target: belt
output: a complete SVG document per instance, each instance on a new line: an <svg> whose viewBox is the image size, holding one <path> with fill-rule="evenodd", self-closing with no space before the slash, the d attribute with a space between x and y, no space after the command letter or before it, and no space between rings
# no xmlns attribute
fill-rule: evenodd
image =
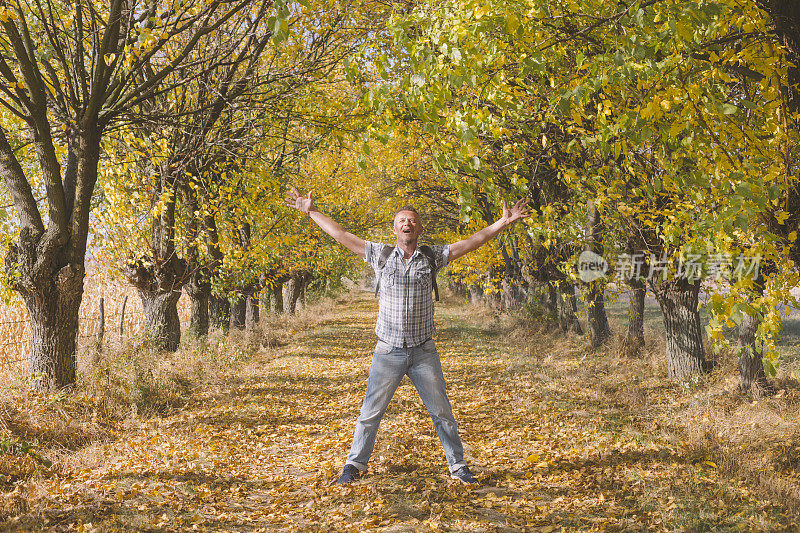
<svg viewBox="0 0 800 533"><path fill-rule="evenodd" d="M403 342L403 346L401 347L406 348L420 346L431 340L431 336L420 343L416 344L418 345L409 346L408 347L407 342L405 339Z"/></svg>

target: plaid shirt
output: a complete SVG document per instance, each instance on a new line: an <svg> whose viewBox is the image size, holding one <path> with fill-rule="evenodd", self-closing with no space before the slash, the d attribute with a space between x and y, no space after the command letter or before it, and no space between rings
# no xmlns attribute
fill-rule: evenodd
<svg viewBox="0 0 800 533"><path fill-rule="evenodd" d="M434 306L432 292L432 280L439 270L447 265L449 256L449 245L431 246L434 253L436 269L433 273L428 260L417 248L406 265L403 261L403 251L397 246L388 257L380 278L380 290L379 309L375 332L380 340L392 346L417 346L431 338L435 330L434 321ZM385 244L366 241L365 247L365 261L371 265L378 275L378 261Z"/></svg>

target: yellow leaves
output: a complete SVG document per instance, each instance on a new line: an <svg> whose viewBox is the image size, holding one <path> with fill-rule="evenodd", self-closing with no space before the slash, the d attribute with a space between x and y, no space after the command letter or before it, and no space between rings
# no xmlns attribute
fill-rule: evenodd
<svg viewBox="0 0 800 533"><path fill-rule="evenodd" d="M726 83L730 83L734 81L732 77L729 75L723 70L716 68L715 67L712 71L713 75L714 75L722 81Z"/></svg>
<svg viewBox="0 0 800 533"><path fill-rule="evenodd" d="M38 464L32 456L27 454L23 455L19 455L3 454L0 458L0 481L13 482L26 478L34 474L38 468Z"/></svg>
<svg viewBox="0 0 800 533"><path fill-rule="evenodd" d="M683 417L675 415L675 400L696 404L689 393L662 386L660 372L645 364L594 354L587 358L581 343L538 334L527 342L503 333L490 310L465 309L461 302L436 307L441 338L437 340L457 421L468 428L465 438L483 485L475 489L450 483L446 464L428 414L412 385L406 380L397 391L383 421L367 477L350 488L330 487L340 472L364 389L371 357L376 301L366 295L316 308L297 321L270 323L282 333L292 327L298 331L288 345L265 354L251 353L213 379L186 390L183 407L145 419L126 419L108 443L97 443L88 465L68 467L35 482L42 484L30 514L56 515L67 529L95 528L104 532L123 522L165 531L262 529L344 531L384 530L411 531L469 531L506 529L512 531L570 531L577 524L596 531L671 529L689 513L701 512L733 527L754 517L766 528L775 528L783 519L767 500L750 501L749 486L718 478L714 461L690 462L690 443L675 444ZM627 405L624 398L641 385L647 387L647 402L659 406ZM92 515L92 526L78 521L87 505L105 504L103 515ZM648 434L653 417L669 420L669 435ZM217 358L219 346L212 344L202 357ZM733 515L746 507L755 509L751 515Z"/></svg>
<svg viewBox="0 0 800 533"><path fill-rule="evenodd" d="M516 33L520 25L520 22L516 14L512 12L507 12L506 17L506 28L508 33L512 35Z"/></svg>
<svg viewBox="0 0 800 533"><path fill-rule="evenodd" d="M116 54L112 53L110 54L106 54L104 57L104 61L106 65L110 67L112 65L116 58Z"/></svg>
<svg viewBox="0 0 800 533"><path fill-rule="evenodd" d="M79 533L99 533L103 530L100 527L94 526L92 522L88 522L84 523L80 522L74 529Z"/></svg>
<svg viewBox="0 0 800 533"><path fill-rule="evenodd" d="M790 216L788 212L784 211L779 211L775 213L775 217L779 225L780 223L782 226L789 217Z"/></svg>
<svg viewBox="0 0 800 533"><path fill-rule="evenodd" d="M16 14L12 10L4 6L0 7L0 22L5 23L16 19Z"/></svg>

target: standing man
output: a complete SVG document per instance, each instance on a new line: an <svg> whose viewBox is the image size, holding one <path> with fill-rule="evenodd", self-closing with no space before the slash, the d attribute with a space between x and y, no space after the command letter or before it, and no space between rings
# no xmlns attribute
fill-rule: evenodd
<svg viewBox="0 0 800 533"><path fill-rule="evenodd" d="M365 398L356 425L352 445L338 484L348 484L360 478L366 471L369 458L373 451L379 423L404 375L408 375L426 406L445 452L451 477L464 483L477 483L463 457L463 449L447 394L440 361L432 336L434 332L432 288L437 272L451 261L476 249L498 235L502 230L530 214L526 199L519 200L510 210L504 201L502 218L466 239L450 244L418 248L418 239L424 230L419 215L413 207L403 207L395 214L392 229L397 241L394 247L364 240L348 232L338 223L315 208L311 191L304 197L292 186L286 204L309 216L320 228L345 247L365 260L375 269L380 289L379 311L375 330L378 337L370 369Z"/></svg>

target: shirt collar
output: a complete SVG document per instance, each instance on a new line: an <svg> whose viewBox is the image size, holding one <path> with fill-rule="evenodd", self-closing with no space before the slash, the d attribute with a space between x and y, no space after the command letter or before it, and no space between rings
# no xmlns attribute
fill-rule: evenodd
<svg viewBox="0 0 800 533"><path fill-rule="evenodd" d="M402 249L397 245L395 245L393 253L399 256L400 259L404 259L404 254ZM419 249L420 245L418 244L411 256L409 257L408 261L410 262L416 256L421 253Z"/></svg>

